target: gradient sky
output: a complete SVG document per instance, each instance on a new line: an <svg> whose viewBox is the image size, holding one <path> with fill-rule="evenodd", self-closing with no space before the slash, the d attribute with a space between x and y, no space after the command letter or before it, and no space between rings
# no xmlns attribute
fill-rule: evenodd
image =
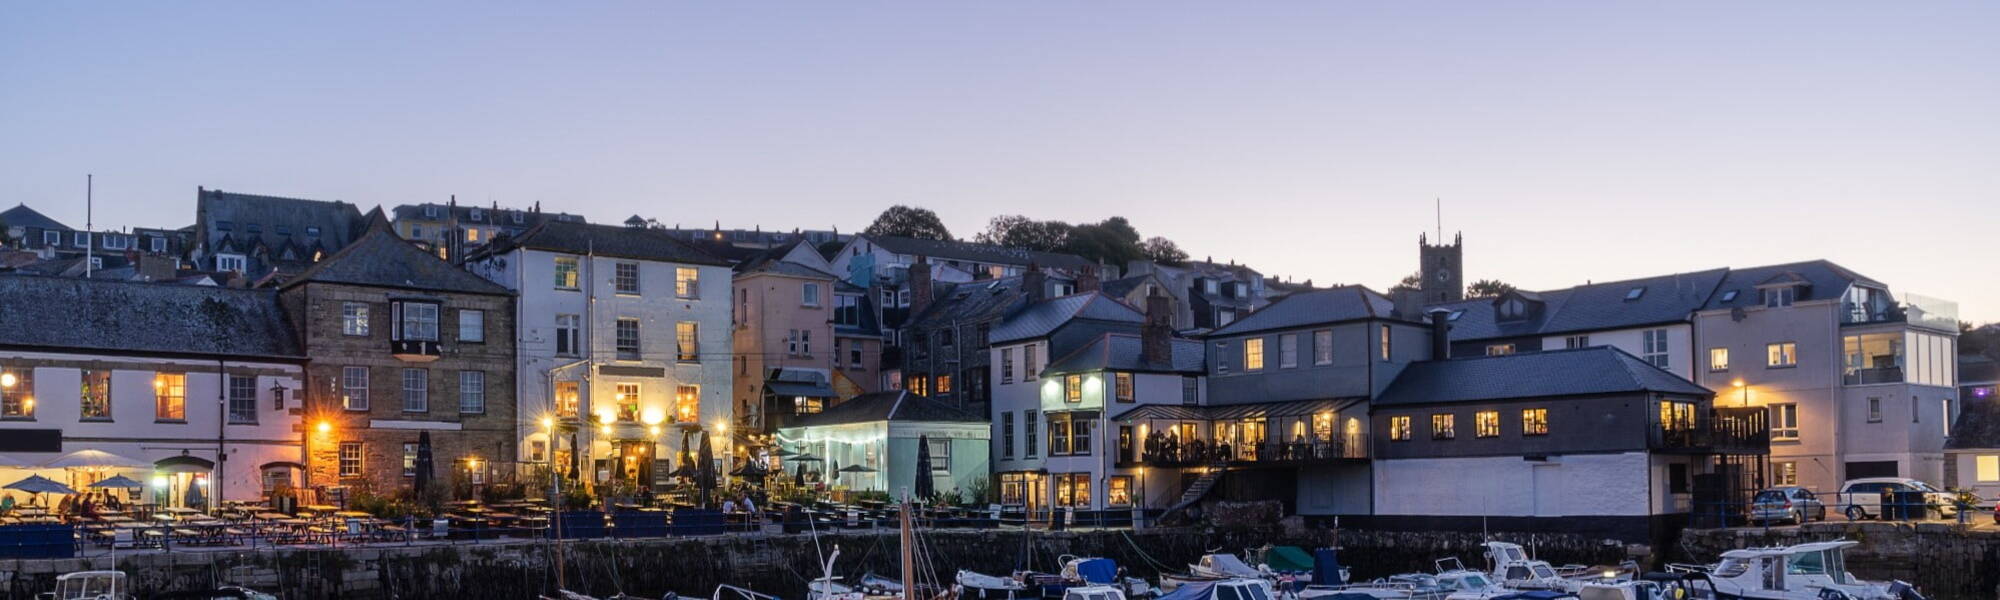
<svg viewBox="0 0 2000 600"><path fill-rule="evenodd" d="M1383 288L1415 269L1417 233L1433 230L1433 197L1443 198L1445 232L1465 232L1468 274L1536 289L1690 270L1828 258L1906 291L1956 300L1969 320L2000 321L2000 278L1994 267L2000 207L2000 4L1794 3L1297 2L667 3L14 3L0 19L0 204L22 202L80 227L85 173L96 173L99 226L182 226L193 221L195 187L388 205L447 199L561 210L612 223L634 212L676 224L859 229L891 202L929 206L967 238L996 213L1092 222L1114 213L1201 256L1247 262L1270 274Z"/></svg>

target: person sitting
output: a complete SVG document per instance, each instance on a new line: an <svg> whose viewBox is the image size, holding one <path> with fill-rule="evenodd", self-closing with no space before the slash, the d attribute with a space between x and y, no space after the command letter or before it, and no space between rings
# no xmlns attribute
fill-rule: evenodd
<svg viewBox="0 0 2000 600"><path fill-rule="evenodd" d="M740 497L740 506L743 512L750 515L755 516L757 512L757 508L748 494L746 493Z"/></svg>
<svg viewBox="0 0 2000 600"><path fill-rule="evenodd" d="M0 515L10 514L16 505L15 497L10 493L0 495Z"/></svg>
<svg viewBox="0 0 2000 600"><path fill-rule="evenodd" d="M724 502L722 506L722 512L726 514L733 514L739 512L739 508L735 499L729 499Z"/></svg>

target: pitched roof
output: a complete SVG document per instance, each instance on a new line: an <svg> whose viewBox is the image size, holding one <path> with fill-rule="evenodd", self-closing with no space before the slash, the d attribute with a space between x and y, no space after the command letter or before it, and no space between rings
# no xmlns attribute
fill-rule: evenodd
<svg viewBox="0 0 2000 600"><path fill-rule="evenodd" d="M1805 262L1736 269L1731 269L1702 310L1713 310L1753 306L1761 302L1755 290L1760 285L1787 283L1803 283L1809 287L1796 299L1801 300L1837 298L1852 284L1861 283L1880 287L1880 283L1826 260L1814 260ZM1728 300L1722 300L1731 291L1737 292Z"/></svg>
<svg viewBox="0 0 2000 600"><path fill-rule="evenodd" d="M758 251L737 263L734 268L737 274L769 273L799 277L830 279L841 279L837 276L813 267L785 260L788 255L804 241L795 241L768 249Z"/></svg>
<svg viewBox="0 0 2000 600"><path fill-rule="evenodd" d="M1282 298L1211 332L1211 336L1224 336L1368 318L1393 318L1394 303L1385 296L1358 284L1297 293Z"/></svg>
<svg viewBox="0 0 2000 600"><path fill-rule="evenodd" d="M1201 373L1205 371L1205 345L1197 340L1176 338L1169 341L1171 361L1167 364L1148 363L1144 357L1142 336L1118 333L1106 333L1075 351L1050 363L1043 372L1053 374L1064 374L1108 370L1123 371Z"/></svg>
<svg viewBox="0 0 2000 600"><path fill-rule="evenodd" d="M2000 394L1985 398L1965 398L1962 403L1960 414L1951 429L1951 435L1946 439L1945 449L1981 449L2000 448Z"/></svg>
<svg viewBox="0 0 2000 600"><path fill-rule="evenodd" d="M493 206L459 205L432 203L398 205L390 212L397 221L408 219L416 220L439 221L452 217L462 224L483 224L526 227L534 226L546 220L560 220L576 222L584 222L583 216L564 213L545 213L535 209L527 210ZM436 217L423 216L426 207L434 207ZM514 223L514 215L521 215L521 224Z"/></svg>
<svg viewBox="0 0 2000 600"><path fill-rule="evenodd" d="M84 351L137 352L188 355L283 358L299 358L300 352L273 289L241 289L161 283L22 275L0 275L0 305L8 306L8 317L0 320L0 346L42 347Z"/></svg>
<svg viewBox="0 0 2000 600"><path fill-rule="evenodd" d="M1074 319L1136 323L1144 323L1143 312L1101 292L1084 292L1035 302L1008 316L992 328L989 338L993 343L1029 339L1045 336Z"/></svg>
<svg viewBox="0 0 2000 600"><path fill-rule="evenodd" d="M55 229L68 230L72 228L54 220L27 206L23 203L4 211L0 211L0 223L12 227L34 227L44 229Z"/></svg>
<svg viewBox="0 0 2000 600"><path fill-rule="evenodd" d="M367 223L356 206L350 203L223 192L219 190L200 190L197 214L206 221L196 225L213 231L217 222L229 222L232 226L229 235L243 248L252 248L259 242L269 247L277 247L293 237L308 242L320 240L330 249L339 249L366 231ZM308 236L307 227L317 227L321 233L317 236ZM259 227L258 233L249 233L252 225ZM278 231L282 225L289 232L282 234Z"/></svg>
<svg viewBox="0 0 2000 600"><path fill-rule="evenodd" d="M793 421L794 426L804 427L887 421L963 422L982 423L991 421L971 412L958 409L927 397L914 395L901 389L863 394L827 408L820 413L803 416Z"/></svg>
<svg viewBox="0 0 2000 600"><path fill-rule="evenodd" d="M1714 392L1678 377L1615 347L1604 346L1495 356L1485 356L1410 363L1374 402L1377 406L1604 394L1628 392L1654 392L1709 396Z"/></svg>
<svg viewBox="0 0 2000 600"><path fill-rule="evenodd" d="M677 263L728 266L728 261L656 229L568 222L551 220L525 231L520 236L495 240L473 256L483 256L508 252L520 248L578 254L588 253L602 256Z"/></svg>
<svg viewBox="0 0 2000 600"><path fill-rule="evenodd" d="M452 265L395 234L378 208L370 213L372 226L361 238L339 251L323 259L281 286L287 288L309 282L333 283L445 292L497 295L512 295L506 288Z"/></svg>
<svg viewBox="0 0 2000 600"><path fill-rule="evenodd" d="M905 327L919 328L936 326L953 322L975 322L1002 317L1026 302L1021 276L1003 278L954 283L933 281L935 299L928 306L905 322Z"/></svg>
<svg viewBox="0 0 2000 600"><path fill-rule="evenodd" d="M1026 266L1031 264L1062 269L1073 269L1095 265L1094 261L1072 254L1047 252L974 242L936 240L887 236L867 236L875 245L896 254L925 256L945 259Z"/></svg>

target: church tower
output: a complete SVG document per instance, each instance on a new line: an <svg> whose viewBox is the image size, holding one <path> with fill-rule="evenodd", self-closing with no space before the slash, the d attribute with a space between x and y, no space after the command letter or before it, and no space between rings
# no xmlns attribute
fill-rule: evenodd
<svg viewBox="0 0 2000 600"><path fill-rule="evenodd" d="M1421 281L1418 288L1424 304L1432 304L1457 301L1464 298L1462 251L1462 233L1455 233L1453 241L1450 245L1431 245L1424 235L1420 233L1420 273Z"/></svg>

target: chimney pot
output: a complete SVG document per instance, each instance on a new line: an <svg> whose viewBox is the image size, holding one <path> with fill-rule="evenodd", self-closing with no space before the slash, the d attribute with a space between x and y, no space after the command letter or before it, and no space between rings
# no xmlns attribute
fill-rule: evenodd
<svg viewBox="0 0 2000 600"><path fill-rule="evenodd" d="M1031 263L1028 269L1022 276L1022 284L1029 302L1039 302L1047 297L1047 274L1041 271L1037 264Z"/></svg>
<svg viewBox="0 0 2000 600"><path fill-rule="evenodd" d="M1172 360L1171 351L1172 325L1173 317L1168 296L1156 293L1146 296L1145 307L1145 323L1141 329L1142 358L1148 365L1170 365Z"/></svg>
<svg viewBox="0 0 2000 600"><path fill-rule="evenodd" d="M926 256L920 255L909 268L908 284L911 289L911 303L909 315L914 316L921 313L933 300L932 272Z"/></svg>
<svg viewBox="0 0 2000 600"><path fill-rule="evenodd" d="M1443 308L1435 308L1428 311L1429 318L1431 325L1431 359L1436 360L1444 360L1450 358L1449 325L1448 317L1451 311Z"/></svg>

